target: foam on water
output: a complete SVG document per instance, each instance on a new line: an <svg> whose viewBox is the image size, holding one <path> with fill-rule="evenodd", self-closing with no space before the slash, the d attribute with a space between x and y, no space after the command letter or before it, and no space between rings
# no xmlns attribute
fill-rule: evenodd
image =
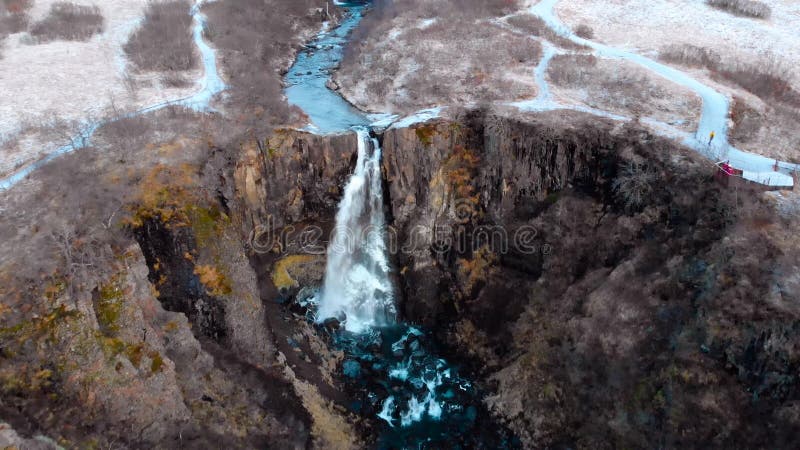
<svg viewBox="0 0 800 450"><path fill-rule="evenodd" d="M383 404L381 412L378 415L378 417L384 420L392 427L394 427L394 420L392 416L394 401L395 401L393 395L386 398Z"/></svg>

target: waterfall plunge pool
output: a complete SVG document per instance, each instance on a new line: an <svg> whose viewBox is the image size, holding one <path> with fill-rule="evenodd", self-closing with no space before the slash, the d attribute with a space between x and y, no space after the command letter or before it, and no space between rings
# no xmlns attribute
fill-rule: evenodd
<svg viewBox="0 0 800 450"><path fill-rule="evenodd" d="M381 149L367 125L372 121L326 85L331 73L341 60L348 36L361 20L366 2L338 2L348 10L348 15L337 28L323 32L298 57L286 77L286 94L290 103L301 108L311 120L310 131L325 133L357 132L359 145L356 166L345 188L336 217L334 236L329 247L324 284L314 296L297 302L322 333L330 333L330 344L346 353L341 376L351 400L350 409L376 425L375 445L382 449L429 448L519 448L519 442L493 420L484 405L479 389L446 360L429 333L398 320L390 263L385 241L385 218L380 165ZM322 323L334 318L339 325L331 328Z"/></svg>
<svg viewBox="0 0 800 450"><path fill-rule="evenodd" d="M323 333L329 333L331 345L345 353L340 376L351 399L350 410L377 423L376 447L383 449L428 448L517 448L520 444L509 432L496 424L483 404L481 391L443 357L443 352L427 332L398 320L390 264L385 241L385 219L380 164L381 150L378 142L365 127L355 128L359 140L356 166L345 188L336 217L336 227L328 251L324 284L315 294L297 302Z"/></svg>

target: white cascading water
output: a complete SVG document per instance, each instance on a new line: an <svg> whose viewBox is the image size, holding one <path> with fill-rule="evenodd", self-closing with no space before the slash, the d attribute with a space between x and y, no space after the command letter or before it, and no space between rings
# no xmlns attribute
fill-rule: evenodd
<svg viewBox="0 0 800 450"><path fill-rule="evenodd" d="M355 171L348 182L336 216L336 227L329 247L324 285L318 302L317 323L332 318L339 319L347 331L361 333L372 327L390 324L395 320L394 296L389 276L389 267L386 245L381 171L380 167L381 151L378 141L370 137L368 129L356 129L358 136L358 153Z"/></svg>

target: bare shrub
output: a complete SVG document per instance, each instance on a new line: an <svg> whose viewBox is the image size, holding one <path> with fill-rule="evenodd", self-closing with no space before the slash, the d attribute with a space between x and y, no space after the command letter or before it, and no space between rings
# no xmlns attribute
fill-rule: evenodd
<svg viewBox="0 0 800 450"><path fill-rule="evenodd" d="M734 97L731 107L730 116L733 122L733 126L730 132L730 138L733 143L750 141L755 137L762 127L762 118L758 111L748 106L747 103L740 98Z"/></svg>
<svg viewBox="0 0 800 450"><path fill-rule="evenodd" d="M551 61L548 67L547 76L554 84L564 86L575 86L584 84L592 79L596 76L595 71L597 64L597 58L592 55L557 55Z"/></svg>
<svg viewBox="0 0 800 450"><path fill-rule="evenodd" d="M25 30L28 25L28 21L27 10L32 6L32 0L0 0L0 42L10 34L17 33Z"/></svg>
<svg viewBox="0 0 800 450"><path fill-rule="evenodd" d="M782 103L764 105L763 110L756 110L748 106L740 98L734 98L731 108L731 117L733 124L730 134L733 144L749 144L752 148L756 148L774 158L796 163L800 160L800 134L787 131L800 129L800 108L794 108Z"/></svg>
<svg viewBox="0 0 800 450"><path fill-rule="evenodd" d="M173 88L184 88L188 87L192 85L192 81L187 79L183 76L177 73L170 72L161 77L161 81L165 86Z"/></svg>
<svg viewBox="0 0 800 450"><path fill-rule="evenodd" d="M146 11L143 23L132 35L124 47L124 51L139 71L182 71L191 69L195 67L197 59L195 52L191 26L192 20L190 13L191 3L187 0L168 0L149 3Z"/></svg>
<svg viewBox="0 0 800 450"><path fill-rule="evenodd" d="M706 4L711 6L737 15L757 18L766 19L771 16L771 8L766 4L759 1L751 0L706 0Z"/></svg>
<svg viewBox="0 0 800 450"><path fill-rule="evenodd" d="M314 12L320 6L324 12L325 0L238 0L211 2L205 9L211 24L208 30L207 37L219 51L229 87L226 101L244 113L240 116L244 126L259 129L269 126L265 115L274 123L287 123L293 116L293 109L285 102L280 72L288 68L292 55L299 43L293 40L298 28L317 29L324 17Z"/></svg>
<svg viewBox="0 0 800 450"><path fill-rule="evenodd" d="M594 35L594 29L588 25L584 24L579 24L574 30L575 35L585 39L593 39Z"/></svg>
<svg viewBox="0 0 800 450"><path fill-rule="evenodd" d="M648 198L653 192L653 185L657 178L655 170L645 164L633 162L628 162L621 170L617 177L613 182L612 185L616 198L623 206L627 212L634 212L639 210L646 202Z"/></svg>
<svg viewBox="0 0 800 450"><path fill-rule="evenodd" d="M672 44L662 48L659 52L659 58L667 62L679 64L694 67L704 67L709 68L718 67L721 62L721 56L713 50L689 44Z"/></svg>
<svg viewBox="0 0 800 450"><path fill-rule="evenodd" d="M716 68L716 73L726 80L734 83L746 90L765 100L772 100L785 103L800 108L800 93L794 91L790 82L791 70L784 66L775 55L764 55L758 62L739 62L729 64Z"/></svg>
<svg viewBox="0 0 800 450"><path fill-rule="evenodd" d="M518 10L518 0L405 0L400 2L392 0L374 0L370 6L370 10L356 32L364 36L394 17L407 16L440 18L449 21L471 20L502 16Z"/></svg>
<svg viewBox="0 0 800 450"><path fill-rule="evenodd" d="M586 46L574 42L566 38L561 36L554 31L540 18L536 16L528 14L514 16L508 19L508 24L528 34L546 39L556 46L569 50L587 50Z"/></svg>
<svg viewBox="0 0 800 450"><path fill-rule="evenodd" d="M593 55L577 54L575 55L556 55L551 61L547 71L547 76L554 86L575 90L587 99L588 105L636 117L643 114L652 115L666 114L673 115L683 111L685 107L682 98L677 103L670 98L668 106L661 106L670 95L670 91L650 77L649 73L635 66L625 67L599 60Z"/></svg>
<svg viewBox="0 0 800 450"><path fill-rule="evenodd" d="M65 119L53 113L42 118L38 128L40 133L48 139L61 145L68 145L75 149L84 147L89 142L92 132L91 124L97 122L98 118L90 115L83 120L73 119Z"/></svg>
<svg viewBox="0 0 800 450"><path fill-rule="evenodd" d="M793 89L791 81L792 72L776 55L769 53L762 55L754 61L750 58L738 57L735 62L723 62L721 56L712 50L687 44L681 45L671 45L664 48L659 52L659 57L664 61L696 67L705 67L718 77L741 87L766 101L780 102L795 108L800 108L800 92Z"/></svg>
<svg viewBox="0 0 800 450"><path fill-rule="evenodd" d="M122 77L122 81L126 91L131 97L135 99L138 98L138 85L136 79L126 72Z"/></svg>
<svg viewBox="0 0 800 450"><path fill-rule="evenodd" d="M390 55L372 52L362 53L372 57L353 61L354 54L346 55L340 75L359 84L374 102L380 103L391 101L402 108L415 109L436 103L491 101L506 98L517 98L527 93L527 87L516 83L507 83L507 73L521 65L529 68L541 58L542 50L539 42L522 36L492 27L474 28L463 22L440 21L428 27L415 29L401 35L402 42L413 42L415 45L401 45L394 48ZM361 81L359 73L368 72L377 79L390 80L402 80L400 86L404 91L404 96L392 96L394 81L385 89L378 89L366 81ZM410 73L406 64L397 65L397 61L413 61L419 67ZM459 52L453 52L451 47L439 44L449 40L459 43Z"/></svg>
<svg viewBox="0 0 800 450"><path fill-rule="evenodd" d="M34 42L40 43L58 40L86 41L96 34L102 33L104 28L104 19L98 7L94 6L84 6L66 2L57 2L52 5L48 15L43 20L33 24L29 32Z"/></svg>
<svg viewBox="0 0 800 450"><path fill-rule="evenodd" d="M515 1L404 0L400 1L380 0L374 3L351 38L339 70L336 75L345 93L361 107L377 108L381 103L399 111L410 111L438 103L465 103L526 98L530 96L531 85L521 79L529 75L529 68L538 62L542 54L541 44L534 39L489 20L515 11L519 4ZM372 80L391 80L389 86L381 87ZM363 73L370 73L370 80L364 80ZM391 41L384 38L389 34L396 36ZM452 51L454 42L458 44L458 51Z"/></svg>
<svg viewBox="0 0 800 450"><path fill-rule="evenodd" d="M132 116L119 118L108 122L98 131L98 135L105 139L109 144L125 154L143 147L147 142L153 138L153 125L148 117L140 116Z"/></svg>

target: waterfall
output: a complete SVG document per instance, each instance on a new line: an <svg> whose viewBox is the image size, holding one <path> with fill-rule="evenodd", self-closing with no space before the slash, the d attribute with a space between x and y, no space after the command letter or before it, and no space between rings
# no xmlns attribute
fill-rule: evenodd
<svg viewBox="0 0 800 450"><path fill-rule="evenodd" d="M336 217L336 224L329 247L325 279L318 303L317 318L318 323L332 317L339 319L346 330L359 334L372 327L391 324L395 318L394 296L389 274L389 267L386 245L381 171L380 167L381 151L378 141L370 136L368 129L358 127L358 153L356 167L346 186Z"/></svg>

